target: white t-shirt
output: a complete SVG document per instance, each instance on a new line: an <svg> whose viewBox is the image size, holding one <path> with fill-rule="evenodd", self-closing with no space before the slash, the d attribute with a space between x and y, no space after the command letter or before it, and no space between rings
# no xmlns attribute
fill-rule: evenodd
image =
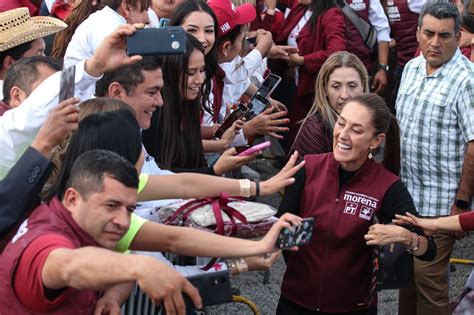
<svg viewBox="0 0 474 315"><path fill-rule="evenodd" d="M224 70L225 74L223 93L222 99L223 103L221 107L221 114L225 115L226 105L229 104L235 104L250 86L251 82L250 77L253 76L256 71L261 69L263 61L261 53L256 49L254 49L244 57L237 56L230 62L220 64L219 66Z"/></svg>
<svg viewBox="0 0 474 315"><path fill-rule="evenodd" d="M102 9L92 14L78 26L66 50L64 58L64 69L81 61L91 57L104 38L113 32L120 25L126 24L126 20L118 13L107 6Z"/></svg>

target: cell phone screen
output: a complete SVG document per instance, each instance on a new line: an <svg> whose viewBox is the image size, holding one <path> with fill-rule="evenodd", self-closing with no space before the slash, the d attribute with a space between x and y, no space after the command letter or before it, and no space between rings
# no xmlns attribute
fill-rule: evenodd
<svg viewBox="0 0 474 315"><path fill-rule="evenodd" d="M59 101L60 102L61 102L74 96L75 84L75 66L71 66L71 67L64 69L61 73L60 80Z"/></svg>
<svg viewBox="0 0 474 315"><path fill-rule="evenodd" d="M251 100L252 107L252 111L257 114L258 114L265 110L265 108L269 105L270 101L263 96L258 94Z"/></svg>
<svg viewBox="0 0 474 315"><path fill-rule="evenodd" d="M282 79L280 77L270 73L259 88L256 94L262 95L263 97L267 98L276 87Z"/></svg>

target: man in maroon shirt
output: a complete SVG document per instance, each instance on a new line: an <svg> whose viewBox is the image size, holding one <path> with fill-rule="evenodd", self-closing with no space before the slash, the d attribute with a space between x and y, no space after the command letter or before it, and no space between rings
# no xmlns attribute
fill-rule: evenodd
<svg viewBox="0 0 474 315"><path fill-rule="evenodd" d="M8 309L11 314L47 313L52 314L91 314L103 290L115 285L135 281L158 304L163 301L168 312L184 314L184 304L181 292L189 295L195 306L200 309L202 303L197 290L175 270L152 257L135 255L123 255L112 251L129 227L131 214L135 208L138 180L137 169L122 157L112 152L100 150L92 150L81 155L74 164L63 195L56 197L35 209L33 213L20 227L0 258L0 310Z"/></svg>

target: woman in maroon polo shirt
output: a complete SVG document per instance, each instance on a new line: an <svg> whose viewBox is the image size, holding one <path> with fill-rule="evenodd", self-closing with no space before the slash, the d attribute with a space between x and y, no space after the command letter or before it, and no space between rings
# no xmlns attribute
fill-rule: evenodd
<svg viewBox="0 0 474 315"><path fill-rule="evenodd" d="M437 253L433 241L426 238L421 230L413 231L394 225L372 224L375 216L383 223L390 223L395 215L407 212L417 213L411 197L399 177L373 160L372 155L386 137L386 147L398 143L390 141L389 137L398 137L395 121L383 99L375 94L364 94L353 98L343 108L334 127L333 138L333 152L305 156L305 167L296 174L294 184L287 187L278 214L289 212L297 213L302 217L314 217L315 223L312 240L296 252L288 254L287 267L283 280L277 314L327 314L368 315L377 314L376 292L372 276L372 245L382 245L392 243L401 243L414 255L423 260L432 260Z"/></svg>
<svg viewBox="0 0 474 315"><path fill-rule="evenodd" d="M291 9L275 41L278 44L294 46L298 48L298 53L290 55L286 65L281 64L277 72L284 76L290 86L296 86L296 95L290 96L294 100L289 105L290 131L288 137L288 144L290 148L298 130L297 123L307 115L314 98L314 83L321 66L332 53L345 50L346 44L346 27L343 13L337 8L332 0L296 0L291 3Z"/></svg>

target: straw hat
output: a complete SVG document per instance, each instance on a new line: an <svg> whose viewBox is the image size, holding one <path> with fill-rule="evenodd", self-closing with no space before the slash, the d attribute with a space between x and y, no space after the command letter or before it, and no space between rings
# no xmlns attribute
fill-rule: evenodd
<svg viewBox="0 0 474 315"><path fill-rule="evenodd" d="M67 27L67 24L56 18L42 16L34 17L30 17L28 9L24 7L10 10L0 13L0 52L4 51L17 46L57 32Z"/></svg>

